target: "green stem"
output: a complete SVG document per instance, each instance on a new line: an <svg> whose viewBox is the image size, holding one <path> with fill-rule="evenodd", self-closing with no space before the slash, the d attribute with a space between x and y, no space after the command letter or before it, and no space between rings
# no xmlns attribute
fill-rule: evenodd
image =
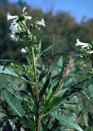
<svg viewBox="0 0 93 131"><path fill-rule="evenodd" d="M82 93L91 104L93 105L93 103L89 97L88 97L84 91L82 91Z"/></svg>
<svg viewBox="0 0 93 131"><path fill-rule="evenodd" d="M36 67L36 61L34 52L34 48L32 47L31 46L32 52L33 60L34 74L35 79L34 77L35 85L35 92L36 98L37 108L36 112L37 116L36 121L36 131L39 131L39 123L40 119L39 108L39 98L38 85L37 80Z"/></svg>
<svg viewBox="0 0 93 131"><path fill-rule="evenodd" d="M45 114L40 117L42 118L48 115L49 114L61 105L68 100L66 99L64 100L52 109ZM76 92L71 96L70 97L69 99L73 97L77 92Z"/></svg>

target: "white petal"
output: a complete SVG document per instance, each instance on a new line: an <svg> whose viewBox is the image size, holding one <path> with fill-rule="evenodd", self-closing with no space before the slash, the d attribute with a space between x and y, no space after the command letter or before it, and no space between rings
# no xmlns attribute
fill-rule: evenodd
<svg viewBox="0 0 93 131"><path fill-rule="evenodd" d="M16 36L12 34L10 37L12 38L12 40L16 41L19 40L15 37Z"/></svg>
<svg viewBox="0 0 93 131"><path fill-rule="evenodd" d="M41 21L37 21L37 24L40 25L45 26L45 22L43 18L42 19Z"/></svg>
<svg viewBox="0 0 93 131"><path fill-rule="evenodd" d="M26 8L25 6L22 11L23 13L26 9Z"/></svg>
<svg viewBox="0 0 93 131"><path fill-rule="evenodd" d="M33 18L30 16L25 17L30 20Z"/></svg>
<svg viewBox="0 0 93 131"><path fill-rule="evenodd" d="M88 46L88 43L84 43L79 41L79 39L77 39L76 47L77 46L82 46L80 47L84 48Z"/></svg>
<svg viewBox="0 0 93 131"><path fill-rule="evenodd" d="M23 47L21 50L22 53L26 53L26 51Z"/></svg>
<svg viewBox="0 0 93 131"><path fill-rule="evenodd" d="M14 34L18 32L18 24L14 21L13 21L10 26L9 29L10 29L12 34Z"/></svg>
<svg viewBox="0 0 93 131"><path fill-rule="evenodd" d="M19 16L11 16L8 11L7 15L7 19L9 22L9 20L17 18Z"/></svg>
<svg viewBox="0 0 93 131"><path fill-rule="evenodd" d="M93 54L93 51L90 51L89 54Z"/></svg>

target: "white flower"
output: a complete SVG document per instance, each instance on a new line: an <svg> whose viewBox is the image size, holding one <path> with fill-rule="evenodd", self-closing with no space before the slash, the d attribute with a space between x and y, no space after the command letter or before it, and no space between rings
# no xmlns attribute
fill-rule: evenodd
<svg viewBox="0 0 93 131"><path fill-rule="evenodd" d="M13 38L11 39L15 41L19 40L15 37L14 33L13 35L12 33L10 37Z"/></svg>
<svg viewBox="0 0 93 131"><path fill-rule="evenodd" d="M29 20L31 20L33 18L30 16L25 17Z"/></svg>
<svg viewBox="0 0 93 131"><path fill-rule="evenodd" d="M19 16L11 16L8 11L7 15L7 19L9 22L9 20L17 18Z"/></svg>
<svg viewBox="0 0 93 131"><path fill-rule="evenodd" d="M21 50L22 53L26 53L26 51L23 47Z"/></svg>
<svg viewBox="0 0 93 131"><path fill-rule="evenodd" d="M23 13L26 9L26 8L25 6L22 11Z"/></svg>
<svg viewBox="0 0 93 131"><path fill-rule="evenodd" d="M79 41L79 39L77 39L76 47L77 46L82 46L80 47L84 48L88 46L88 43L84 43Z"/></svg>
<svg viewBox="0 0 93 131"><path fill-rule="evenodd" d="M37 24L40 25L45 26L45 22L43 18L42 19L41 21L37 21Z"/></svg>
<svg viewBox="0 0 93 131"><path fill-rule="evenodd" d="M13 21L10 26L9 29L11 30L11 34L14 34L18 32L18 24L14 21Z"/></svg>
<svg viewBox="0 0 93 131"><path fill-rule="evenodd" d="M93 50L89 52L89 54L93 54Z"/></svg>

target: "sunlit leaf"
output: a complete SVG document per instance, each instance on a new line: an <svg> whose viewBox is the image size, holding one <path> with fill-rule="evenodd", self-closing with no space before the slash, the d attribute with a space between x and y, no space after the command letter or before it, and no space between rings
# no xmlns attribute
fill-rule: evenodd
<svg viewBox="0 0 93 131"><path fill-rule="evenodd" d="M63 115L63 112L59 112L55 111L51 113L52 116L58 120L59 120L60 124L64 125L71 128L76 130L79 131L83 131L83 129L74 121L68 116L67 117L64 113Z"/></svg>
<svg viewBox="0 0 93 131"><path fill-rule="evenodd" d="M14 77L21 80L28 82L33 84L33 83L25 79L23 78L25 77L20 76L16 73L9 69L4 66L0 66L0 74L1 74Z"/></svg>
<svg viewBox="0 0 93 131"><path fill-rule="evenodd" d="M25 115L24 112L23 107L22 109L21 104L17 98L5 88L2 88L1 90L4 98L7 103L11 108L19 117L23 117Z"/></svg>

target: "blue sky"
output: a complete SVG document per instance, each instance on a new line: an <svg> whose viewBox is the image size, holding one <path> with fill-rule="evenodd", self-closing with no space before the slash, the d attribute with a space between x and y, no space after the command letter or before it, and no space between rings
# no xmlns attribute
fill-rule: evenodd
<svg viewBox="0 0 93 131"><path fill-rule="evenodd" d="M53 10L54 13L59 10L63 11L67 11L68 12L73 16L74 16L77 22L80 22L85 15L85 20L91 19L92 18L93 20L93 0L22 0L28 3L28 5L29 5L33 8L38 8L36 7L40 8L45 12L49 11L50 9ZM12 2L14 3L19 1L17 0L8 0Z"/></svg>

